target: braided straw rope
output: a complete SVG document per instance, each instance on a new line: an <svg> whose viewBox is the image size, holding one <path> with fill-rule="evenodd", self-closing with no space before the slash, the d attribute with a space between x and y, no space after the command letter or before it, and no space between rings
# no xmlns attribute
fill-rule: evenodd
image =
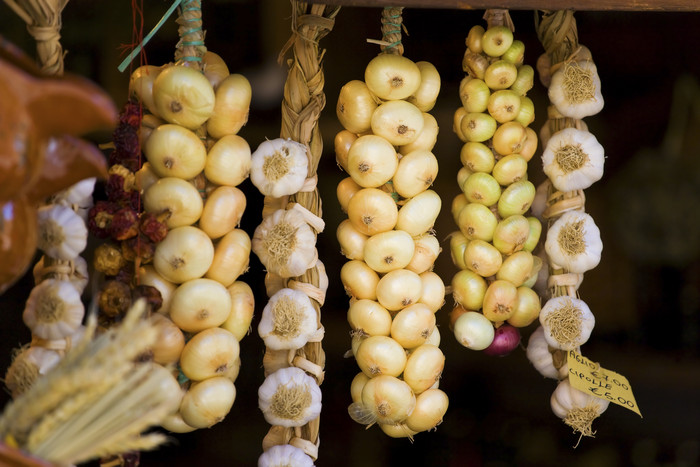
<svg viewBox="0 0 700 467"><path fill-rule="evenodd" d="M575 56L579 49L578 34L573 10L545 11L541 19L536 16L536 27L538 36L550 60L550 74ZM572 210L585 212L585 196L583 190L564 192L558 191L550 184L547 196L546 207L543 216L550 226L560 216L565 212ZM557 112L552 104L548 110L548 120L545 122L552 134L566 128L573 128L580 129L585 128L585 123L579 120L563 116ZM550 293L552 297L567 295L578 298L577 288L557 279L558 275L567 275L567 271L560 269L550 269Z"/></svg>
<svg viewBox="0 0 700 467"><path fill-rule="evenodd" d="M319 41L331 31L340 7L329 7L319 4L308 5L304 2L292 0L292 35L282 50L278 59L281 64L290 49L294 56L286 61L289 69L285 84L282 110L281 138L291 139L307 146L309 155L308 178L314 179L323 150L323 143L317 122L326 102L323 88L325 82L322 65L324 51L319 49ZM280 444L290 444L303 450L314 460L318 457L320 419L318 417L303 426L291 428L272 426L263 442L263 449ZM321 342L308 342L304 347L291 351L287 359L289 363L310 373L320 386L323 380L323 369L325 365L325 356ZM322 217L321 201L317 187L310 191L301 192L291 195L288 200L290 205L296 203L318 217ZM313 291L319 287L319 278L326 273L316 265L300 276L288 281L295 288ZM312 303L317 312L318 327L322 329L320 310L324 294L307 294L312 298Z"/></svg>

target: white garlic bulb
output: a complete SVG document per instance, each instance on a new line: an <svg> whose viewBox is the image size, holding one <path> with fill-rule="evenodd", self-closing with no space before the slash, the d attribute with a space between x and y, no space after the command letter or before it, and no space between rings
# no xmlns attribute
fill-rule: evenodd
<svg viewBox="0 0 700 467"><path fill-rule="evenodd" d="M50 340L59 339L72 335L80 327L84 314L84 307L79 293L70 282L54 279L47 279L35 286L28 297L23 314L23 322L29 327L33 334L41 338Z"/></svg>
<svg viewBox="0 0 700 467"><path fill-rule="evenodd" d="M259 406L267 422L271 425L278 425L286 427L294 427L301 426L318 417L321 411L321 391L315 379L307 375L301 368L291 367L282 368L267 376L258 391L259 401Z"/></svg>
<svg viewBox="0 0 700 467"><path fill-rule="evenodd" d="M560 296L549 299L541 309L539 319L542 326L545 340L551 347L564 350L573 350L588 341L595 324L595 317L586 303L580 299L568 296Z"/></svg>
<svg viewBox="0 0 700 467"><path fill-rule="evenodd" d="M603 177L605 156L603 147L592 133L574 128L566 128L553 134L548 141L542 155L543 171L549 178L556 189L563 192L581 190L589 187Z"/></svg>
<svg viewBox="0 0 700 467"><path fill-rule="evenodd" d="M316 236L304 217L299 211L280 209L264 219L256 229L252 241L252 250L258 257L267 270L284 278L299 276L315 264L318 258L316 247Z"/></svg>
<svg viewBox="0 0 700 467"><path fill-rule="evenodd" d="M38 377L44 375L57 365L61 359L61 355L58 351L38 346L27 346L22 349L14 358L5 376L5 383L14 399L31 387Z"/></svg>
<svg viewBox="0 0 700 467"><path fill-rule="evenodd" d="M69 207L56 204L39 207L38 212L38 248L49 256L63 260L75 259L87 246L87 229L83 220L75 211Z"/></svg>
<svg viewBox="0 0 700 467"><path fill-rule="evenodd" d="M271 140L267 140L260 144L251 156L251 162L250 177L251 181L263 195L277 198L299 192L303 185L308 173L308 158L306 146L290 139L278 138Z"/></svg>
<svg viewBox="0 0 700 467"><path fill-rule="evenodd" d="M601 91L601 83L595 63L590 60L581 60L566 63L552 75L548 92L549 100L563 116L579 119L596 114L601 111L604 106L604 101Z"/></svg>
<svg viewBox="0 0 700 467"><path fill-rule="evenodd" d="M258 329L258 333L265 343L266 347L276 350L301 348L315 335L318 328L316 311L309 298L305 293L288 288L284 288L272 295L263 310Z"/></svg>
<svg viewBox="0 0 700 467"><path fill-rule="evenodd" d="M594 434L591 427L593 420L602 414L609 407L609 400L598 398L592 395L579 390L571 386L568 378L560 381L557 386L551 397L550 402L553 413L578 432L586 436L591 436Z"/></svg>
<svg viewBox="0 0 700 467"><path fill-rule="evenodd" d="M563 268L572 273L583 273L596 267L600 261L603 247L599 229L590 215L581 211L568 211L563 214L548 228L545 244L545 250L550 260L550 264L555 268Z"/></svg>
<svg viewBox="0 0 700 467"><path fill-rule="evenodd" d="M551 349L544 336L544 327L538 326L536 330L530 336L526 350L526 356L530 362L541 375L545 377L559 380L565 378L568 374L568 366L566 362L566 356L563 355L562 361L555 361L554 352L563 353L558 349Z"/></svg>
<svg viewBox="0 0 700 467"><path fill-rule="evenodd" d="M301 449L288 444L274 445L261 454L258 460L258 467L313 467L313 460Z"/></svg>

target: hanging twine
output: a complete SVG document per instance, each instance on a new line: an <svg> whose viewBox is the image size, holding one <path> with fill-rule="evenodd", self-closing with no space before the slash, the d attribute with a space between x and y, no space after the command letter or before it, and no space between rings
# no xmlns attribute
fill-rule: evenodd
<svg viewBox="0 0 700 467"><path fill-rule="evenodd" d="M514 24L507 9L489 9L485 11L483 18L487 23L487 28L498 26L507 26L513 33L515 29Z"/></svg>
<svg viewBox="0 0 700 467"><path fill-rule="evenodd" d="M62 12L69 0L3 0L11 9L26 22L28 31L36 41L38 60L43 73L54 76L62 75L64 70L64 52L60 40L60 32L62 25Z"/></svg>
<svg viewBox="0 0 700 467"><path fill-rule="evenodd" d="M287 60L288 73L284 88L284 94L281 111L282 117L280 136L307 145L309 155L308 178L316 178L318 165L323 151L323 142L317 122L326 102L324 91L325 80L321 63L325 51L319 49L319 41L331 31L340 7L306 3L292 0L292 35L282 50L278 59L281 64L290 49L294 57ZM275 444L290 444L303 449L314 461L318 455L320 418L316 418L302 427L288 428L272 426L263 444L263 450ZM323 369L325 365L325 354L320 342L311 342L293 352L289 359L290 363L310 373L320 386L323 380ZM289 204L297 203L318 217L322 217L321 201L318 190L315 186L312 191L299 192L289 197ZM326 274L316 265L292 281L298 287L308 284L312 289L318 287L320 274ZM322 330L320 302L312 296L312 302L317 312L318 327Z"/></svg>
<svg viewBox="0 0 700 467"><path fill-rule="evenodd" d="M384 53L389 53L403 55L404 48L401 42L401 34L403 25L402 20L402 13L403 7L385 7L383 10L381 20L382 25L381 29L382 33L382 41L385 43L381 45L381 51Z"/></svg>
<svg viewBox="0 0 700 467"><path fill-rule="evenodd" d="M176 21L179 26L178 31L180 39L176 46L175 58L176 62L186 62L183 64L201 71L202 66L202 58L206 52L206 48L204 44L205 32L202 26L201 0L184 0L179 7L179 16Z"/></svg>

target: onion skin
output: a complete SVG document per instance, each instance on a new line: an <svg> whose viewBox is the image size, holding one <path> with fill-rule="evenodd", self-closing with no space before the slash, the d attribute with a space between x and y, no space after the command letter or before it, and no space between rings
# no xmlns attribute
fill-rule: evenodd
<svg viewBox="0 0 700 467"><path fill-rule="evenodd" d="M507 324L503 324L495 330L494 338L491 344L482 351L486 354L493 356L505 356L512 352L520 344L521 336L519 330L515 327Z"/></svg>

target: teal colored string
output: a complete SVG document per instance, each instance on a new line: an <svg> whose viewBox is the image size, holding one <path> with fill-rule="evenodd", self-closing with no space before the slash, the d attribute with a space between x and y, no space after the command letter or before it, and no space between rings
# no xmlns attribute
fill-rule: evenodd
<svg viewBox="0 0 700 467"><path fill-rule="evenodd" d="M141 51L150 40L172 14L175 10L182 2L184 0L175 0L163 16L149 33L143 40L121 63L118 67L118 72L124 72L133 60Z"/></svg>
<svg viewBox="0 0 700 467"><path fill-rule="evenodd" d="M193 0L185 0L185 1L181 10L183 14L187 12L196 11L200 11L202 7L198 6L188 6L193 3ZM200 40L194 41L188 41L182 40L181 43L182 46L203 46L204 42ZM203 57L196 56L183 56L181 60L189 62L201 62ZM187 29L182 35L184 37L194 33L202 30L201 24L200 26ZM200 21L200 19L193 18L189 18L182 21L189 22Z"/></svg>
<svg viewBox="0 0 700 467"><path fill-rule="evenodd" d="M397 29L388 31L384 33L384 40L388 35L395 34L401 34L401 23L397 23L389 21L389 19L394 19L402 17L400 14L388 14L382 17L382 24L387 25L393 26ZM397 47L402 44L400 39L385 46L384 45L384 50L393 48ZM391 8L385 7L385 12Z"/></svg>

